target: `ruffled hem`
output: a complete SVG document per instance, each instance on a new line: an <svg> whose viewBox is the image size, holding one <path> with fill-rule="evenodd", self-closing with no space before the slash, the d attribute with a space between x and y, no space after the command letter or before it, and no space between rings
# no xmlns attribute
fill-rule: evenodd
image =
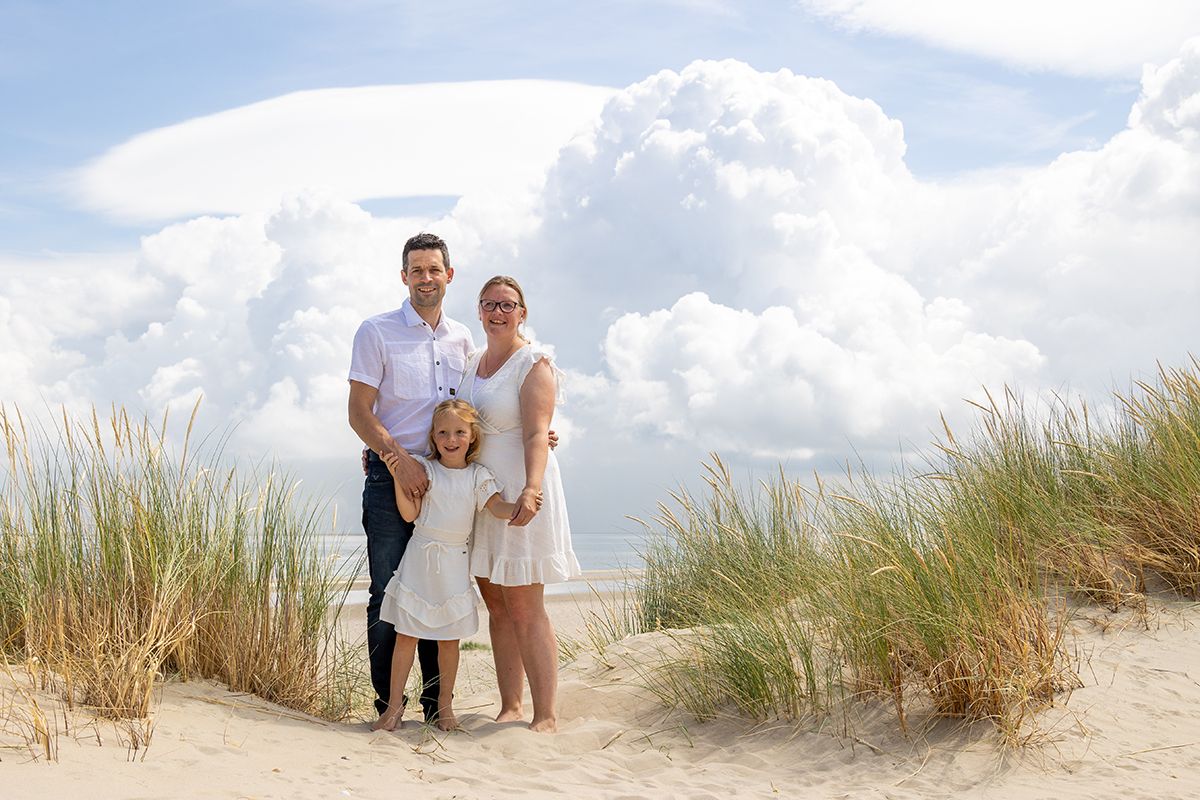
<svg viewBox="0 0 1200 800"><path fill-rule="evenodd" d="M478 602L476 591L473 586L466 591L451 597L439 604L432 604L397 580L394 579L387 584L379 618L389 621L384 615L385 610L402 611L424 625L432 627L443 627L459 621L475 612Z"/></svg>
<svg viewBox="0 0 1200 800"><path fill-rule="evenodd" d="M563 582L583 574L574 552L557 553L540 558L522 558L500 557L492 558L490 554L484 551L476 550L471 556L471 573L475 576L485 578L492 584L506 586L524 586L536 584L550 584Z"/></svg>
<svg viewBox="0 0 1200 800"><path fill-rule="evenodd" d="M391 624L399 634L427 640L457 640L467 638L475 634L479 628L479 620L477 611L473 609L471 614L449 625L434 627L426 626L402 609L384 607L393 614L385 616L381 613L381 621Z"/></svg>

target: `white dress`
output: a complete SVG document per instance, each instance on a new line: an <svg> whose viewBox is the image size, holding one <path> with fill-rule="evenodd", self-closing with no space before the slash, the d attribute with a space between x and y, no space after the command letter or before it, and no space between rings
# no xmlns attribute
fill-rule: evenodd
<svg viewBox="0 0 1200 800"><path fill-rule="evenodd" d="M548 454L542 485L543 505L528 525L519 528L487 514L476 513L470 560L471 573L498 585L521 586L562 582L580 574L580 566L572 549L566 504L557 460L552 449ZM543 358L550 360L547 353L529 344L516 351L487 381L476 381L477 369L483 351L474 354L470 360L457 396L471 403L479 411L483 437L477 462L488 467L503 486L502 495L507 502L515 502L525 484L523 435L520 414L519 392L532 367Z"/></svg>
<svg viewBox="0 0 1200 800"><path fill-rule="evenodd" d="M437 461L418 458L425 467L430 483L400 564L386 587L379 618L393 625L398 633L429 640L455 640L473 635L478 630L477 593L470 579L468 545L475 513L500 489L491 471L479 463L468 464L464 469L446 468Z"/></svg>

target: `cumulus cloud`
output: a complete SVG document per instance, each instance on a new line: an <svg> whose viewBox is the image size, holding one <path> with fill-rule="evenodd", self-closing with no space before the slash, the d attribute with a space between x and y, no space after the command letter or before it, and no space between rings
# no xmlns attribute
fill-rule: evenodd
<svg viewBox="0 0 1200 800"><path fill-rule="evenodd" d="M900 439L924 440L941 410L961 419L964 398L1005 383L1099 394L1160 359L1179 364L1200 332L1193 310L1200 298L1200 180L1193 106L1200 87L1195 39L1163 66L1148 70L1128 127L1098 150L1066 154L1044 168L988 173L942 184L917 182L904 166L902 128L870 101L847 96L831 83L782 72L764 75L736 62L697 62L679 73L663 72L621 92L605 110L595 130L565 148L546 185L541 226L519 243L519 274L528 276L542 329L565 332L561 352L589 379L576 381L589 413L608 414L607 430L661 434L729 452L817 454L846 443L889 450ZM774 425L775 445L747 419Z"/></svg>
<svg viewBox="0 0 1200 800"><path fill-rule="evenodd" d="M1150 5L1117 0L1059 0L1049 3L1032 0L1012 0L1006 3L975 3L944 0L909 4L892 0L801 0L803 6L850 29L916 39L933 46L991 59L1019 68L1050 71L1082 76L1136 77L1146 62L1160 63L1174 56L1184 39L1200 30L1200 6L1189 0L1161 0Z"/></svg>
<svg viewBox="0 0 1200 800"><path fill-rule="evenodd" d="M892 297L890 320L860 319L849 329L830 328L800 317L793 307L774 306L757 313L716 304L702 293L687 294L667 310L622 316L610 328L603 346L612 381L589 389L587 401L602 404L622 425L698 444L705 449L777 459L808 460L821 452L845 451L848 443L896 445L896 436L925 430L938 409L957 405L964 392L1033 375L1043 360L1034 345L970 331L969 312L961 302L939 298L924 306L914 292L904 291ZM892 325L902 323L904 336Z"/></svg>
<svg viewBox="0 0 1200 800"><path fill-rule="evenodd" d="M1127 128L1093 151L1067 153L1044 167L969 176L943 184L917 181L905 167L903 128L870 100L848 96L830 82L786 72L760 73L738 62L702 62L649 77L615 95L592 128L565 144L531 215L485 195L468 195L443 220L381 220L333 193L292 192L270 210L170 224L131 254L0 267L0 366L11 379L5 400L124 402L157 415L164 406L185 410L200 395L209 425L237 424L232 450L312 464L352 486L357 442L345 423L345 375L351 339L360 319L399 304L398 252L416 229L433 229L450 240L457 272L447 300L450 314L474 327L474 290L493 272L513 273L525 284L532 323L570 372L564 430L574 431L563 455L590 511L580 530L617 527L620 515L646 509L623 484L666 485L638 445L650 437L672 464L687 464L713 447L734 461L786 458L793 466L846 457L847 446L887 453L900 441L924 442L940 411L954 412L984 384L1081 389L1094 395L1158 359L1177 364L1200 335L1200 151L1196 106L1200 88L1200 44L1192 40L1172 60L1147 71Z"/></svg>
<svg viewBox="0 0 1200 800"><path fill-rule="evenodd" d="M938 413L988 384L1032 378L1043 360L1036 345L977 320L964 297L919 291L920 243L941 200L938 188L918 183L904 166L903 127L870 101L850 96L828 81L781 72L764 74L738 62L696 62L680 72L665 71L623 91L606 107L596 128L564 149L547 182L539 227L518 242L520 274L530 277L532 318L546 331L569 331L559 349L578 372L592 374L576 392L590 412L608 417L603 427L636 433L652 431L726 452L807 456L844 448L846 440L889 449L901 437L923 434ZM584 282L575 270L590 267Z"/></svg>
<svg viewBox="0 0 1200 800"><path fill-rule="evenodd" d="M1200 298L1200 148L1194 109L1200 96L1200 39L1192 39L1169 63L1146 71L1142 93L1130 116L1129 126L1095 151L1066 153L1047 166L1006 177L987 176L941 191L934 215L943 222L926 230L919 247L943 266L920 279L929 291L974 297L995 325L1030 338L1051 358L1054 379L1096 389L1135 366L1150 367L1156 358L1179 364L1200 333L1193 309Z"/></svg>
<svg viewBox="0 0 1200 800"><path fill-rule="evenodd" d="M78 172L75 183L79 201L87 207L124 219L142 221L166 220L206 213L264 212L278 203L280 196L315 186L349 200L505 191L510 193L540 179L563 142L592 119L613 89L558 81L512 80L331 89L298 92L146 132L112 149Z"/></svg>
<svg viewBox="0 0 1200 800"><path fill-rule="evenodd" d="M619 93L608 105L595 129L565 147L548 180L541 209L542 225L521 244L519 264L547 300L531 311L534 320L550 317L549 328L577 330L564 354L580 362L594 361L604 328L623 311L647 312L668 305L688 292L703 291L720 301L758 310L783 295L792 301L837 278L842 263L863 256L891 272L906 272L912 249L895 245L911 230L922 190L905 167L902 127L871 101L847 96L829 81L798 76L786 70L764 75L739 62L696 62L680 72L664 71ZM607 314L579 314L597 298L613 301ZM579 268L588 270L587 281L577 280Z"/></svg>

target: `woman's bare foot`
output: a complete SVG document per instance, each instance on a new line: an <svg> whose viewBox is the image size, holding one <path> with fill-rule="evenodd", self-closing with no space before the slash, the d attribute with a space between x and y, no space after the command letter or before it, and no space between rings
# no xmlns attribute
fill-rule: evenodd
<svg viewBox="0 0 1200 800"><path fill-rule="evenodd" d="M387 731L393 731L402 726L402 718L405 708L405 704L402 704L394 708L390 706L387 709L372 726L372 731L386 730Z"/></svg>
<svg viewBox="0 0 1200 800"><path fill-rule="evenodd" d="M400 713L393 714L389 712L385 712L372 726L372 731L377 731L381 730L388 731L393 731L402 726L401 715Z"/></svg>
<svg viewBox="0 0 1200 800"><path fill-rule="evenodd" d="M548 718L534 719L530 724L530 729L535 732L544 733L557 733L557 720L553 717Z"/></svg>
<svg viewBox="0 0 1200 800"><path fill-rule="evenodd" d="M523 711L521 706L517 706L512 708L502 708L500 712L494 720L499 723L518 721L522 720L523 716Z"/></svg>
<svg viewBox="0 0 1200 800"><path fill-rule="evenodd" d="M440 705L438 714L435 721L436 726L439 730L446 731L456 730L459 726L453 710L448 704Z"/></svg>

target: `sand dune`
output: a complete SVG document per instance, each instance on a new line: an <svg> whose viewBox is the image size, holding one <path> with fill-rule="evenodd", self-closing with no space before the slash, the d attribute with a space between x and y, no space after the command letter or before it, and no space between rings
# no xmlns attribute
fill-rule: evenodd
<svg viewBox="0 0 1200 800"><path fill-rule="evenodd" d="M3 797L74 796L105 798L216 797L276 798L487 798L498 797L663 798L785 797L826 798L1184 798L1197 796L1200 772L1200 605L1158 600L1146 625L1130 612L1115 615L1091 608L1075 622L1073 642L1085 686L1039 716L1040 730L1028 748L1005 751L987 723L964 727L942 720L904 737L882 705L858 704L851 710L853 734L843 735L840 719L822 724L752 723L731 718L702 722L662 709L640 683L634 664L651 662L662 635L646 634L609 646L603 655L588 651L561 670L560 735L534 735L519 724L496 725L489 652L465 652L458 711L464 730L445 735L409 719L397 733L371 733L366 725L323 722L205 682L173 683L164 686L149 748L134 752L117 726L76 713L58 721L57 763L34 760L28 725L19 724L28 708L21 673L4 680ZM550 604L560 632L577 638L597 599L567 596ZM41 709L60 713L52 696L34 691Z"/></svg>

